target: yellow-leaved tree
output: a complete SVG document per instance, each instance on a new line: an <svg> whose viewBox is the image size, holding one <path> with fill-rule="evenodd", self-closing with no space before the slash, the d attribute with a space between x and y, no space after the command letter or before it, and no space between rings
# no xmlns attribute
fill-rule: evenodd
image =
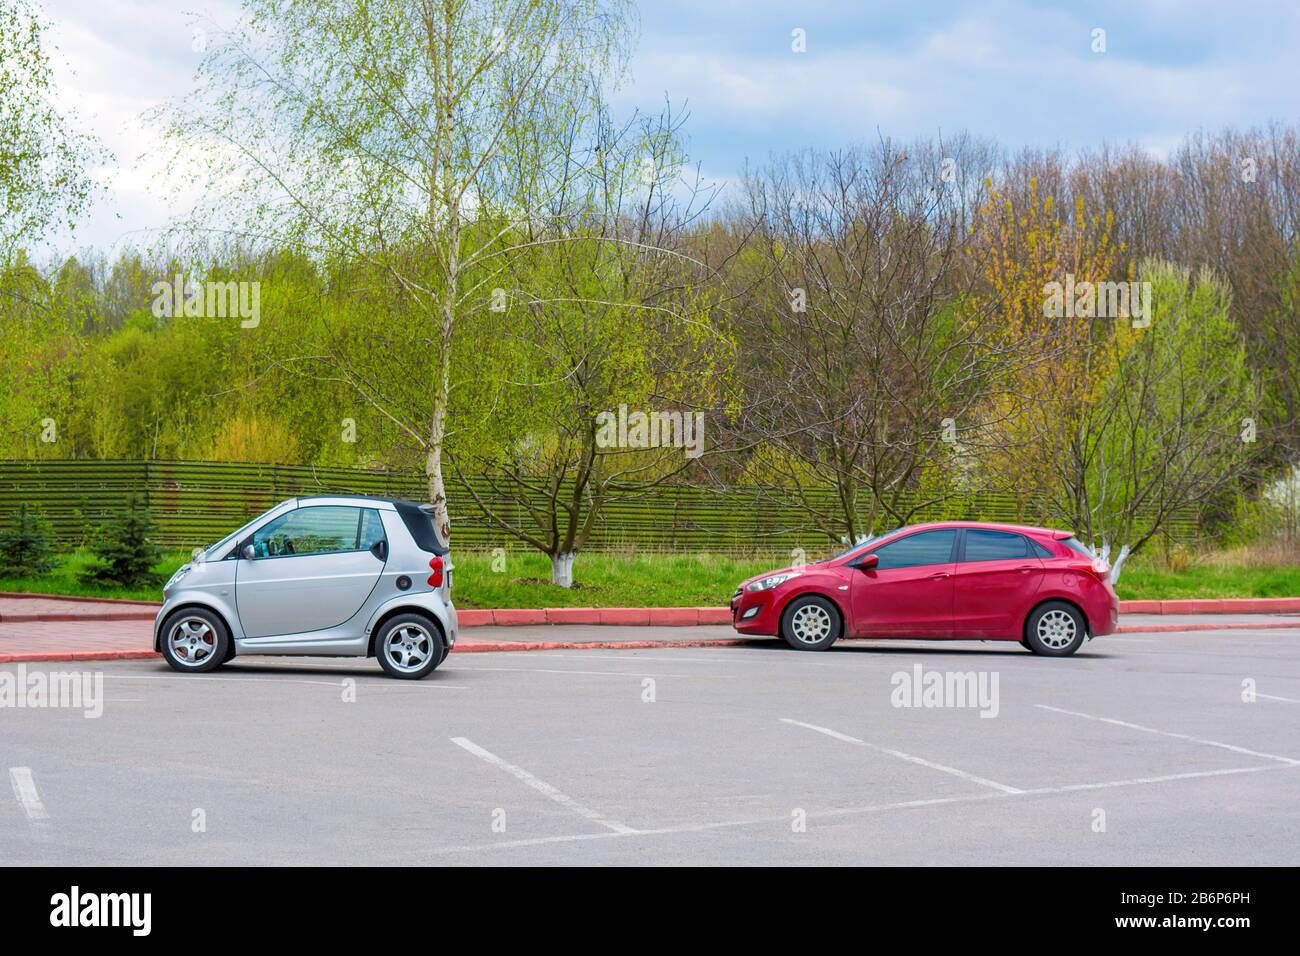
<svg viewBox="0 0 1300 956"><path fill-rule="evenodd" d="M1129 323L1097 318L1095 292L1099 283L1126 278L1111 275L1118 255L1110 237L1111 215L1086 209L1082 199L1063 205L1055 194L1032 178L994 191L976 215L972 253L982 295L999 316L1008 361L1000 363L1001 383L990 390L983 429L988 447L982 458L988 487L1014 497L1020 520L1040 520L1051 511L1050 502L1085 410L1096 397L1114 356L1108 341Z"/></svg>

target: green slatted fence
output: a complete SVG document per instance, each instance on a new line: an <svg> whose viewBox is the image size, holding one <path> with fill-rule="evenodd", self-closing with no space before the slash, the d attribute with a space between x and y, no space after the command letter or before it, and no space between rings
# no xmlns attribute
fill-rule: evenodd
<svg viewBox="0 0 1300 956"><path fill-rule="evenodd" d="M80 543L121 509L130 496L145 499L159 527L161 544L173 547L189 547L212 542L275 503L302 494L357 493L427 500L426 483L420 474L341 468L216 462L66 460L0 461L0 523L6 523L21 501L40 505L63 546ZM795 547L824 551L828 540L814 530L789 491L778 488L666 485L616 497L607 503L588 550L636 549L653 551L786 552ZM470 495L453 483L449 491L454 543L461 547L519 546L480 516ZM982 494L969 503L961 518L1016 521L1015 503L1009 498ZM1194 540L1197 531L1195 516L1189 512L1172 522L1168 532L1176 540ZM501 501L501 514L519 520L519 505ZM475 480L475 491L487 500L494 497L488 482ZM831 505L831 491L806 491L807 497ZM917 520L955 516L934 511L920 515Z"/></svg>

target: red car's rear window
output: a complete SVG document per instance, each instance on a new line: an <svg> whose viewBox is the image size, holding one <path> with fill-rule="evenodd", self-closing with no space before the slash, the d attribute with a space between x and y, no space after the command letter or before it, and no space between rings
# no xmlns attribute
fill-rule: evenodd
<svg viewBox="0 0 1300 956"><path fill-rule="evenodd" d="M1084 544L1074 537L1064 538L1064 544L1080 555L1091 560L1097 556Z"/></svg>

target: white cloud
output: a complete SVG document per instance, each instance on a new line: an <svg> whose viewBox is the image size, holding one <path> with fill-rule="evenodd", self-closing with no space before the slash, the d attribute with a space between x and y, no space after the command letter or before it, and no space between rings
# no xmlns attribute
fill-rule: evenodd
<svg viewBox="0 0 1300 956"><path fill-rule="evenodd" d="M818 2L807 4L641 0L646 31L633 64L633 81L616 100L657 112L665 94L692 114L685 131L696 154L720 181L735 177L745 160L807 145L832 146L886 135L901 138L971 131L1009 145L1084 147L1104 139L1134 143L1163 154L1198 127L1249 126L1274 118L1295 122L1293 95L1299 72L1293 50L1300 44L1300 12L1281 1L1236 7L1208 2L1102 0L1081 14L1074 5L992 0L958 6ZM185 211L186 199L162 191L160 172L167 145L139 117L154 105L186 95L201 56L192 49L194 17L158 0L46 0L44 9L61 54L57 74L61 98L115 152L118 162L102 173L111 190L78 232L75 243L109 248L124 238L139 240ZM234 0L197 0L213 31L239 17ZM794 25L808 28L808 53L791 53L788 33ZM1108 53L1090 52L1092 27L1107 28ZM59 248L72 249L73 239L60 236Z"/></svg>
<svg viewBox="0 0 1300 956"><path fill-rule="evenodd" d="M50 27L46 38L52 45L56 104L75 118L77 128L93 133L114 154L114 161L91 172L106 190L74 235L57 235L51 245L62 252L89 245L111 253L124 243L144 245L179 212L183 213L196 194L169 195L162 173L168 147L157 129L144 122L144 114L165 101L178 99L187 93L201 56L192 48L195 15L154 0L97 0L93 5L81 0L46 0L42 12ZM223 23L234 22L238 9L230 3L209 4L206 16Z"/></svg>

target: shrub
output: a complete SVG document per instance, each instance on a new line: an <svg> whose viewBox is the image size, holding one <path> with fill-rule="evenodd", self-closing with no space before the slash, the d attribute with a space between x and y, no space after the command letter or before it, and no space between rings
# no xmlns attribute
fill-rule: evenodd
<svg viewBox="0 0 1300 956"><path fill-rule="evenodd" d="M19 507L12 527L0 533L0 574L8 576L38 576L48 573L54 565L51 530L40 510L23 502Z"/></svg>
<svg viewBox="0 0 1300 956"><path fill-rule="evenodd" d="M117 585L127 587L141 587L160 583L160 576L153 573L151 569L161 558L163 551L151 540L156 531L148 511L133 498L128 501L127 506L117 521L109 526L92 548L100 562L80 574L81 583L96 585Z"/></svg>

